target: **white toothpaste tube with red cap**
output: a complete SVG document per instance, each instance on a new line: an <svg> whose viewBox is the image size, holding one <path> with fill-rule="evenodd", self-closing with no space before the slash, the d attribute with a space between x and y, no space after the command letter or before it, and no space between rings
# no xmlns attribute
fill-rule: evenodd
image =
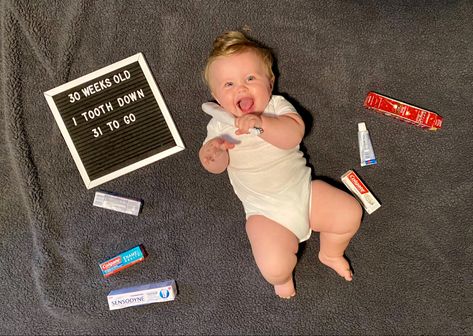
<svg viewBox="0 0 473 336"><path fill-rule="evenodd" d="M353 170L350 170L343 175L342 174L341 180L345 185L356 197L361 203L364 209L370 214L377 210L381 205L366 186L360 179Z"/></svg>
<svg viewBox="0 0 473 336"><path fill-rule="evenodd" d="M207 114L214 118L218 121L228 125L235 126L235 119L233 115L226 111L219 105L213 102L202 103L202 110ZM250 128L249 133L252 135L259 135L263 133L263 128Z"/></svg>

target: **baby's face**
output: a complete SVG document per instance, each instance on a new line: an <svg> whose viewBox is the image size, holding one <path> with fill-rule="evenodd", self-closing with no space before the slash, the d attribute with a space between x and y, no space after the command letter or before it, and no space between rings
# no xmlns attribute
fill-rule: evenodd
<svg viewBox="0 0 473 336"><path fill-rule="evenodd" d="M219 104L227 111L237 117L250 113L262 113L268 104L271 97L273 82L268 76L265 65L259 56L253 51L247 51L240 53L216 58L211 64L209 68L209 83L212 94Z"/></svg>

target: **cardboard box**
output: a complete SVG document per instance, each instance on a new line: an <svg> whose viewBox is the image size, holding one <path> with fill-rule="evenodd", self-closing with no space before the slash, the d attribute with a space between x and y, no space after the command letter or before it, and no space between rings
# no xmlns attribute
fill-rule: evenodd
<svg viewBox="0 0 473 336"><path fill-rule="evenodd" d="M94 198L93 205L99 207L111 210L133 215L138 216L142 206L143 201L135 198L124 197L114 193L101 191L97 191Z"/></svg>
<svg viewBox="0 0 473 336"><path fill-rule="evenodd" d="M369 215L370 214L377 210L381 205L353 170L350 170L343 175L342 174L341 180L345 185L355 196L360 202Z"/></svg>
<svg viewBox="0 0 473 336"><path fill-rule="evenodd" d="M138 306L159 302L171 301L175 299L177 292L175 280L167 280L161 282L153 283L120 289L111 291L107 297L110 311L134 306Z"/></svg>
<svg viewBox="0 0 473 336"><path fill-rule="evenodd" d="M422 128L427 128L430 130L436 130L442 127L443 118L434 112L423 109L397 100L373 92L369 92L364 102L364 107L401 120Z"/></svg>
<svg viewBox="0 0 473 336"><path fill-rule="evenodd" d="M104 262L99 265L103 275L106 277L108 277L133 265L144 260L146 256L146 252L141 244L123 252L116 256Z"/></svg>

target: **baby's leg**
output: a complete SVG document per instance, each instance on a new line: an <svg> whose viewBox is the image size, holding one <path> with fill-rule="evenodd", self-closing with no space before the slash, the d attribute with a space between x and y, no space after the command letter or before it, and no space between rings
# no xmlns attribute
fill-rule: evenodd
<svg viewBox="0 0 473 336"><path fill-rule="evenodd" d="M289 298L295 295L295 291L292 273L296 264L297 260L296 254L298 249L298 239L293 233L281 225L263 216L249 216L246 225L246 229L256 263L260 271L265 279L274 286L276 294L283 298Z"/></svg>
<svg viewBox="0 0 473 336"><path fill-rule="evenodd" d="M349 194L328 184L320 180L312 181L312 201L311 208L310 223L312 230L320 232L320 247L319 258L321 262L334 270L348 281L352 281L352 273L348 262L344 256L344 252L348 245L351 239L357 231L360 225L362 213L362 208L355 198Z"/></svg>

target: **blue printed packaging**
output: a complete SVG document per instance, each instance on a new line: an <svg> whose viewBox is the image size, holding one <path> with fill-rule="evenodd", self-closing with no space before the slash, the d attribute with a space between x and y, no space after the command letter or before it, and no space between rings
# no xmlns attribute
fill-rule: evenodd
<svg viewBox="0 0 473 336"><path fill-rule="evenodd" d="M140 244L128 250L123 252L116 256L104 262L99 265L103 275L107 277L135 264L144 260L146 256L144 249Z"/></svg>

